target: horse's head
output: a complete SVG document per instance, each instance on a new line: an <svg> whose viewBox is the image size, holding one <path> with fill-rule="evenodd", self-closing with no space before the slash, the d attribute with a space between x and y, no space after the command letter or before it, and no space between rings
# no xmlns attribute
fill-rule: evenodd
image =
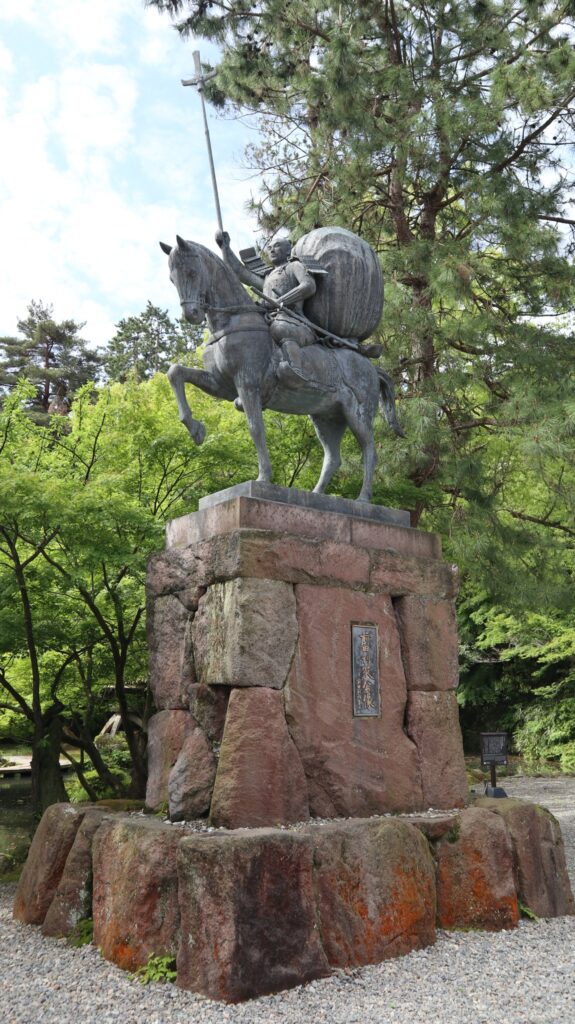
<svg viewBox="0 0 575 1024"><path fill-rule="evenodd" d="M160 246L169 257L170 278L177 290L185 319L192 323L201 323L204 318L207 306L204 279L203 263L196 245L183 239L177 235L177 245L172 247L160 241Z"/></svg>

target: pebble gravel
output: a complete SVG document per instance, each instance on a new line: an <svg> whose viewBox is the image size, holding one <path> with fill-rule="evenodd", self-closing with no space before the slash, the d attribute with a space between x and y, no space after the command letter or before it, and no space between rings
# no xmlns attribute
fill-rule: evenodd
<svg viewBox="0 0 575 1024"><path fill-rule="evenodd" d="M0 885L0 1021L4 1024L195 1024L393 1024L573 1024L575 1020L575 917L523 923L514 931L494 933L466 932L440 932L434 947L371 967L337 973L329 978L290 991L233 1006L213 1002L168 984L143 985L101 958L95 947L70 948L64 940L44 939L38 929L13 922L10 915L15 886ZM502 781L508 795L531 799L548 807L561 821L572 882L575 889L575 777L547 779L519 778Z"/></svg>

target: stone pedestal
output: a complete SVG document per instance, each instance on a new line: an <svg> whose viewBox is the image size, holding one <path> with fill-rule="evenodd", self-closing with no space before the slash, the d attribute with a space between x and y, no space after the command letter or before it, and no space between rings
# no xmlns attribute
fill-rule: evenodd
<svg viewBox="0 0 575 1024"><path fill-rule="evenodd" d="M167 809L172 822L97 807L57 804L47 810L37 831L16 893L14 917L40 925L46 935L70 935L83 918L93 916L94 942L106 958L132 971L156 955L176 959L178 984L212 998L235 1002L302 984L339 968L356 968L431 945L440 927L498 929L516 926L521 903L544 915L572 914L574 907L558 823L541 808L511 800L482 800L463 810L467 790L456 703L457 641L453 604L457 577L441 559L438 537L409 529L404 514L350 502L305 494L249 483L210 498L199 512L169 524L167 550L151 559L148 576L151 680L158 712L150 721L148 806ZM433 806L441 811L413 814Z"/></svg>
<svg viewBox="0 0 575 1024"><path fill-rule="evenodd" d="M464 806L467 789L455 693L457 682L457 635L453 602L457 584L456 569L442 561L439 536L409 529L407 513L351 501L250 482L204 499L198 511L168 524L166 551L151 558L148 571L148 614L152 689L159 714L152 719L147 802L151 808L166 807L174 820L208 813L213 824L234 828L286 824L312 817L351 817Z"/></svg>
<svg viewBox="0 0 575 1024"><path fill-rule="evenodd" d="M516 927L521 904L551 917L575 912L558 822L542 808L517 800L478 800L476 806L456 812L305 823L295 829L261 828L210 831L207 825L173 825L156 817L110 812L99 807L57 804L47 810L36 833L14 902L14 918L41 926L44 934L70 936L81 920L93 917L94 941L105 958L131 971L146 965L152 955L176 960L178 985L214 999L236 1002L299 985L332 972L377 963L433 944L437 927L496 930Z"/></svg>

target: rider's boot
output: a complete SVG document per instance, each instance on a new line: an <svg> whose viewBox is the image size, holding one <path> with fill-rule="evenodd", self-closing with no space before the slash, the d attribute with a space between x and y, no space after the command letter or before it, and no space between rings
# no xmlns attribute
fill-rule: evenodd
<svg viewBox="0 0 575 1024"><path fill-rule="evenodd" d="M376 359L380 357L383 351L383 346L377 343L363 344L359 343L358 350L365 356L369 358Z"/></svg>

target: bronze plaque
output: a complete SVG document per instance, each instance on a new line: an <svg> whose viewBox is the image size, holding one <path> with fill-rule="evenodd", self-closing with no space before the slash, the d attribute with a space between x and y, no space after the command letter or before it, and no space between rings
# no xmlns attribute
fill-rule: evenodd
<svg viewBox="0 0 575 1024"><path fill-rule="evenodd" d="M378 636L377 627L373 625L352 625L352 676L353 698L353 715L357 717L376 717L380 715L380 697L378 667Z"/></svg>

